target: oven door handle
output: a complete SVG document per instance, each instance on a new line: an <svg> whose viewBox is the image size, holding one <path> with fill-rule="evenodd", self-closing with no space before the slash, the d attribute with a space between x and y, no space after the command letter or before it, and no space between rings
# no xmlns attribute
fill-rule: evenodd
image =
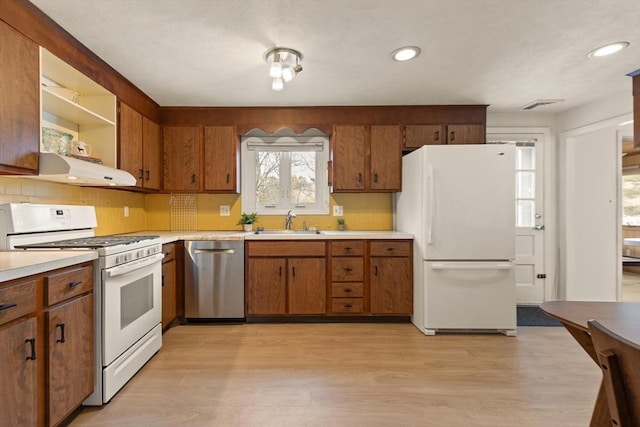
<svg viewBox="0 0 640 427"><path fill-rule="evenodd" d="M118 266L107 269L102 272L103 278L110 278L121 275L129 273L160 262L164 257L164 253L159 253L148 257Z"/></svg>

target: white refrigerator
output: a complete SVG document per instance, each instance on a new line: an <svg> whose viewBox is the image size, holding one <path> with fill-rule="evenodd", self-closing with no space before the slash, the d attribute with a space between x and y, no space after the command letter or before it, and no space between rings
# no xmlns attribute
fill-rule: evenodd
<svg viewBox="0 0 640 427"><path fill-rule="evenodd" d="M479 144L475 145L457 145L425 146L403 157L402 172L403 191L396 196L396 219L397 230L414 234L414 306L412 321L417 328L428 336L440 331L480 331L499 332L512 336L516 334L515 251L515 147L511 145Z"/></svg>

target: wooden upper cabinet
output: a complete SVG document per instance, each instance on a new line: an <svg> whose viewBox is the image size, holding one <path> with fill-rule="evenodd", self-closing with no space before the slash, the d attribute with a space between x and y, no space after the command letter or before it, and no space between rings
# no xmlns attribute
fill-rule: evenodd
<svg viewBox="0 0 640 427"><path fill-rule="evenodd" d="M485 143L485 124L452 124L448 125L440 124L426 124L424 125L406 125L404 128L404 137L403 150L410 151L419 148L425 145L455 144L481 144Z"/></svg>
<svg viewBox="0 0 640 427"><path fill-rule="evenodd" d="M160 146L160 130L159 125L153 122L126 104L120 101L119 114L119 147L118 152L120 168L129 172L136 178L136 187L156 190L160 189L162 165Z"/></svg>
<svg viewBox="0 0 640 427"><path fill-rule="evenodd" d="M13 174L34 175L38 173L38 156L40 145L40 99L39 52L38 45L25 37L0 20L0 174Z"/></svg>
<svg viewBox="0 0 640 427"><path fill-rule="evenodd" d="M480 124L465 124L461 125L447 125L447 144L484 144L486 139L485 136L485 126Z"/></svg>
<svg viewBox="0 0 640 427"><path fill-rule="evenodd" d="M442 125L405 125L404 148L408 150L411 149L416 149L426 145L438 145L446 142L445 127Z"/></svg>
<svg viewBox="0 0 640 427"><path fill-rule="evenodd" d="M162 155L160 131L160 125L143 116L142 123L142 130L143 164L144 174L143 187L148 189L157 190L161 189L162 161Z"/></svg>
<svg viewBox="0 0 640 427"><path fill-rule="evenodd" d="M234 127L230 126L206 126L204 129L204 190L218 192L239 193L238 166L239 156L238 152L239 148L237 133Z"/></svg>
<svg viewBox="0 0 640 427"><path fill-rule="evenodd" d="M400 126L366 126L336 125L334 129L332 153L332 192L384 192L399 191L401 187L401 173L402 135Z"/></svg>
<svg viewBox="0 0 640 427"><path fill-rule="evenodd" d="M376 191L401 191L402 143L402 136L400 126L371 126L370 145L371 154L370 159L371 164L370 183L371 190Z"/></svg>
<svg viewBox="0 0 640 427"><path fill-rule="evenodd" d="M202 128L199 126L164 126L162 132L163 144L163 189L171 191L197 191L201 189L200 159L202 143Z"/></svg>
<svg viewBox="0 0 640 427"><path fill-rule="evenodd" d="M342 191L346 192L353 191L360 192L365 190L365 153L366 149L365 142L365 126L335 125L332 145L333 191L337 192Z"/></svg>
<svg viewBox="0 0 640 427"><path fill-rule="evenodd" d="M142 115L138 112L126 104L121 102L119 108L119 148L118 153L120 161L120 168L132 174L136 179L136 187L143 187L144 172L143 167L143 151L142 138L143 134Z"/></svg>

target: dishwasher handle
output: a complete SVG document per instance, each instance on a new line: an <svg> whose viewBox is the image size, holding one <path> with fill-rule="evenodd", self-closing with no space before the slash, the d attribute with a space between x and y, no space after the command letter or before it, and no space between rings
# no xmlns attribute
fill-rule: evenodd
<svg viewBox="0 0 640 427"><path fill-rule="evenodd" d="M233 254L236 252L235 249L195 249L192 251L196 254L201 254L208 253L216 255L219 254Z"/></svg>

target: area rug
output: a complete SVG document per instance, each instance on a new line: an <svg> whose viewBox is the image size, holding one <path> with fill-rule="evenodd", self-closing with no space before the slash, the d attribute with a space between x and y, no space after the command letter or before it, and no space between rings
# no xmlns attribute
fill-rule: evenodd
<svg viewBox="0 0 640 427"><path fill-rule="evenodd" d="M557 320L547 315L537 306L517 306L517 326L562 326L562 324Z"/></svg>

